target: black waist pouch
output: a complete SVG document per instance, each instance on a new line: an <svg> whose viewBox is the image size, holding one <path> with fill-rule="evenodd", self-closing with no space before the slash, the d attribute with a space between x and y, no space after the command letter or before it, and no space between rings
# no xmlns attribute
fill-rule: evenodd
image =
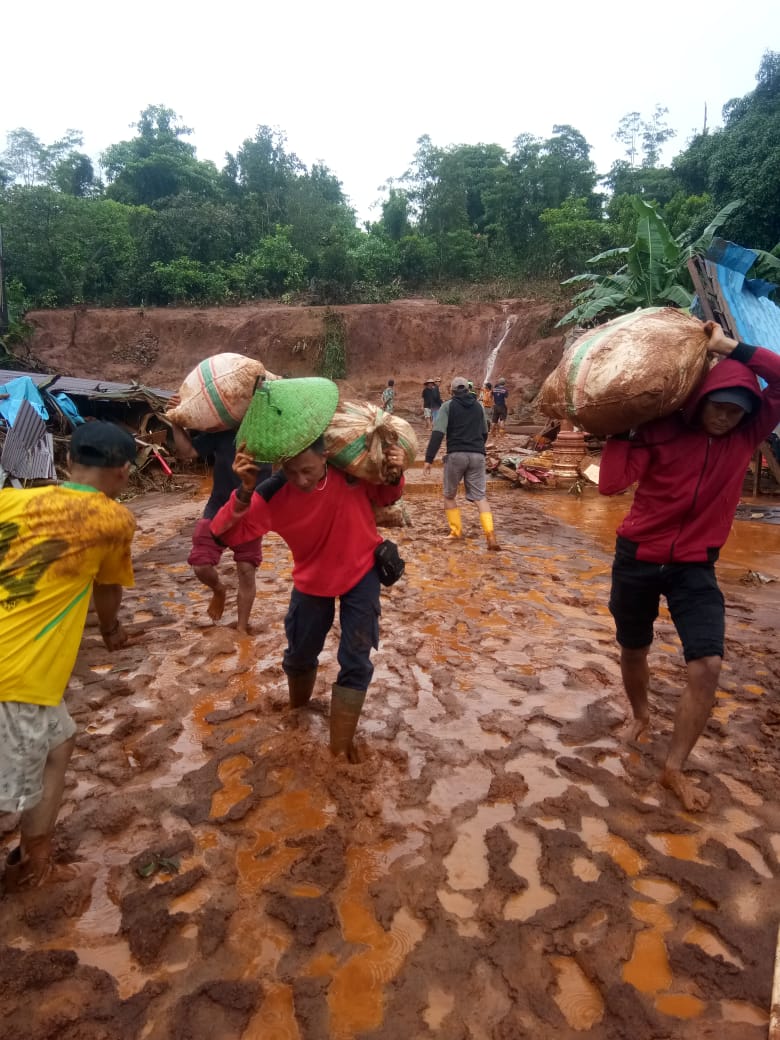
<svg viewBox="0 0 780 1040"><path fill-rule="evenodd" d="M401 578L405 570L405 562L400 556L397 545L390 540L385 539L376 549L375 554L376 568L378 572L381 584L385 586L391 586Z"/></svg>

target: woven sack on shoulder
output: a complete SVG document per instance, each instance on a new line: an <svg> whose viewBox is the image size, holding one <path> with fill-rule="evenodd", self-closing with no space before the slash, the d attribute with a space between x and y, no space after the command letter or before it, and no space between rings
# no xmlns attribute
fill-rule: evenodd
<svg viewBox="0 0 780 1040"><path fill-rule="evenodd" d="M646 308L620 317L583 333L567 349L559 365L546 379L537 398L537 405L542 413L553 418L568 419L590 433L601 436L622 432L648 421L670 415L680 407L695 389L707 369L708 338L701 322L686 312L670 308Z"/></svg>
<svg viewBox="0 0 780 1040"><path fill-rule="evenodd" d="M401 475L397 467L388 466L384 454L385 448L391 445L399 445L405 453L407 467L414 462L418 449L416 435L408 422L370 403L345 401L341 403L324 433L325 442L329 455L329 462L351 475L375 484L396 483Z"/></svg>
<svg viewBox="0 0 780 1040"><path fill-rule="evenodd" d="M235 353L221 353L205 359L190 372L179 389L180 405L166 413L167 417L178 426L203 431L227 430L237 428L247 409L258 378L277 379L272 373L268 372L260 361Z"/></svg>

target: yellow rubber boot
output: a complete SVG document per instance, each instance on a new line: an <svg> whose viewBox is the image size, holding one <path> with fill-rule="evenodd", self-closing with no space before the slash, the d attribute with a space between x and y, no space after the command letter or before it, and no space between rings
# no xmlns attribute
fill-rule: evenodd
<svg viewBox="0 0 780 1040"><path fill-rule="evenodd" d="M449 538L454 539L460 539L462 536L462 529L461 514L458 508L445 510L450 530Z"/></svg>
<svg viewBox="0 0 780 1040"><path fill-rule="evenodd" d="M480 522L486 537L488 550L498 551L500 547L494 532L493 517L491 512L480 512Z"/></svg>

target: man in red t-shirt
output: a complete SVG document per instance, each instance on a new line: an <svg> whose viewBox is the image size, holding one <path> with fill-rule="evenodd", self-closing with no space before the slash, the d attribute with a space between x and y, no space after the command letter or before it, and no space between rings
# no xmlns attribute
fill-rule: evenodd
<svg viewBox="0 0 780 1040"><path fill-rule="evenodd" d="M349 476L328 464L324 440L320 437L310 447L284 462L276 475L256 486L258 465L245 451L237 451L233 468L243 485L233 494L211 523L212 534L226 545L237 545L273 530L284 539L293 554L293 588L285 624L288 643L283 659L292 708L302 707L310 700L316 679L319 655L335 617L335 598L339 598L341 634L338 655L340 669L332 691L330 722L330 747L333 754L356 761L353 739L373 670L370 655L379 642L380 584L374 554L382 540L378 533L371 505L386 506L398 500L403 491L404 477L395 486L375 485ZM385 453L389 465L402 469L406 461L403 449L389 445Z"/></svg>

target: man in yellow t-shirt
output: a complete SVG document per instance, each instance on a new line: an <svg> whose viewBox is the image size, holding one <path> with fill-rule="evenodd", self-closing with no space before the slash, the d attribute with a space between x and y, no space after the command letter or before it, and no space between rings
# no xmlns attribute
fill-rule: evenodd
<svg viewBox="0 0 780 1040"><path fill-rule="evenodd" d="M79 426L71 438L69 455L71 482L22 490L10 488L0 491L0 812L21 812L20 844L8 857L3 884L7 894L76 875L74 869L53 865L52 838L62 798L66 770L75 742L75 726L62 700L79 648L92 592L104 645L111 651L124 647L127 637L118 618L123 588L134 585L130 549L136 523L130 511L114 500L125 487L136 452L134 438L114 424L95 421Z"/></svg>

